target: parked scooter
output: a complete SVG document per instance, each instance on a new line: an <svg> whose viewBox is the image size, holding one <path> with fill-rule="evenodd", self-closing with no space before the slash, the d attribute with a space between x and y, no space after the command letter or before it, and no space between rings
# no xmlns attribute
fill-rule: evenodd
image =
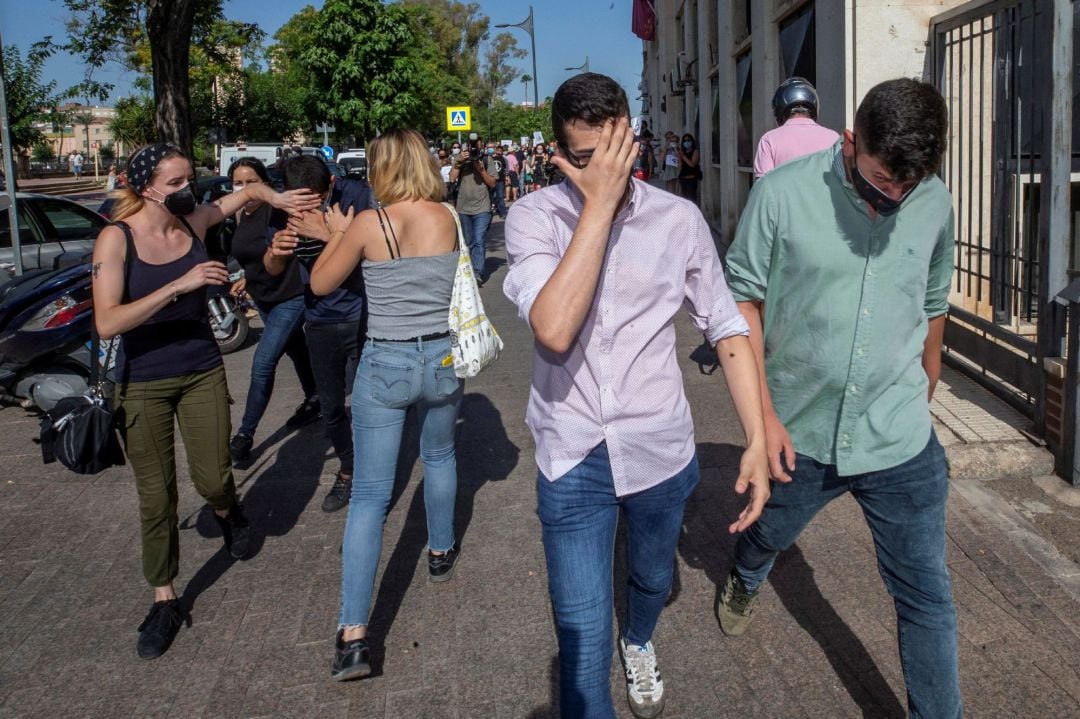
<svg viewBox="0 0 1080 719"><path fill-rule="evenodd" d="M90 263L56 270L37 270L26 273L0 286L0 402L17 403L26 408L36 407L48 412L62 398L87 392L90 369L90 342L93 307ZM229 296L228 285L211 288L207 299L211 327L223 355L235 351L245 343L249 330L247 312L251 307L249 299ZM102 355L107 351L103 342Z"/></svg>
<svg viewBox="0 0 1080 719"><path fill-rule="evenodd" d="M0 400L17 402L27 408L36 406L47 412L63 397L85 393L88 388L90 353L87 343L92 315L91 265L84 264L57 270L36 270L15 278L0 287Z"/></svg>

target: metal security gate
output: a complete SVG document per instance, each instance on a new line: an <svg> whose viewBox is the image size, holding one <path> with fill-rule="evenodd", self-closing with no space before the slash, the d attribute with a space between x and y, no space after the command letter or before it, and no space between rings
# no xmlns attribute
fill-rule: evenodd
<svg viewBox="0 0 1080 719"><path fill-rule="evenodd" d="M1033 419L1036 431L1042 433L1046 411L1045 358L1063 355L1064 313L1051 297L1063 287L1066 267L1059 266L1060 248L1052 247L1046 220L1050 179L1051 134L1054 81L1051 45L1055 0L988 0L968 3L934 18L931 25L934 80L948 103L950 115L949 146L940 171L954 198L957 244L949 321L946 330L947 358Z"/></svg>

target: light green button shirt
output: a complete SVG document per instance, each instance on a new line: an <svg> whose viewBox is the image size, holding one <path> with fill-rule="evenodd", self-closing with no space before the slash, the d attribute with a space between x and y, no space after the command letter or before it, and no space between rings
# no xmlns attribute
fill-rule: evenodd
<svg viewBox="0 0 1080 719"><path fill-rule="evenodd" d="M839 475L850 476L894 467L916 456L926 446L932 428L927 399L928 380L920 362L929 319L945 313L953 267L953 213L950 193L936 175L918 184L895 214L871 219L867 206L847 180L840 149L842 140L833 148L801 158L774 169L754 185L727 257L729 285L737 301L764 300L764 339L767 382L777 414L790 433L796 451L837 468Z"/></svg>

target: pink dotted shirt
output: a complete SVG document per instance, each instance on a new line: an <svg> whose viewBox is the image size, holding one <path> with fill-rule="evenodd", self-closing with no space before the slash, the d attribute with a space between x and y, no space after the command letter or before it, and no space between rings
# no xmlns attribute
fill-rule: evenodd
<svg viewBox="0 0 1080 719"><path fill-rule="evenodd" d="M577 465L602 441L606 442L617 496L643 491L675 475L688 464L696 452L692 421L677 360L677 348L673 319L684 308L710 342L750 332L728 288L710 231L699 209L689 201L634 179L631 203L615 217L595 297L573 346L561 356L535 343L532 384L526 419L536 441L536 463L547 480L555 481ZM582 209L582 196L569 181L529 194L513 204L506 221L505 232L509 269L502 289L527 322L533 303L568 248Z"/></svg>
<svg viewBox="0 0 1080 719"><path fill-rule="evenodd" d="M759 178L774 168L788 161L832 147L839 138L838 133L819 124L807 117L792 117L785 124L766 133L760 139L754 161L754 170L755 178Z"/></svg>

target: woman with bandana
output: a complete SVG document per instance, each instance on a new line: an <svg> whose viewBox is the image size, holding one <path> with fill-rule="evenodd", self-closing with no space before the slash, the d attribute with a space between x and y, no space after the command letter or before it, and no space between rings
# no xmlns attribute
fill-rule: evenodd
<svg viewBox="0 0 1080 719"><path fill-rule="evenodd" d="M115 192L114 222L98 235L93 256L93 293L96 329L105 340L123 335L117 362L117 404L121 434L135 476L142 530L143 575L154 589L154 603L139 629L138 655L149 660L166 652L186 616L172 585L179 566L178 503L173 422L178 420L193 483L201 496L212 506L228 552L236 559L245 558L250 548L250 531L236 494L229 453L230 418L224 366L207 318L206 286L225 284L229 273L222 263L210 260L202 239L208 228L240 210L248 201L259 200L293 213L319 205L316 197L307 192L277 193L265 185L255 183L210 204L198 205L193 191L194 175L190 159L174 144L152 144L138 149L127 161L128 186Z"/></svg>

